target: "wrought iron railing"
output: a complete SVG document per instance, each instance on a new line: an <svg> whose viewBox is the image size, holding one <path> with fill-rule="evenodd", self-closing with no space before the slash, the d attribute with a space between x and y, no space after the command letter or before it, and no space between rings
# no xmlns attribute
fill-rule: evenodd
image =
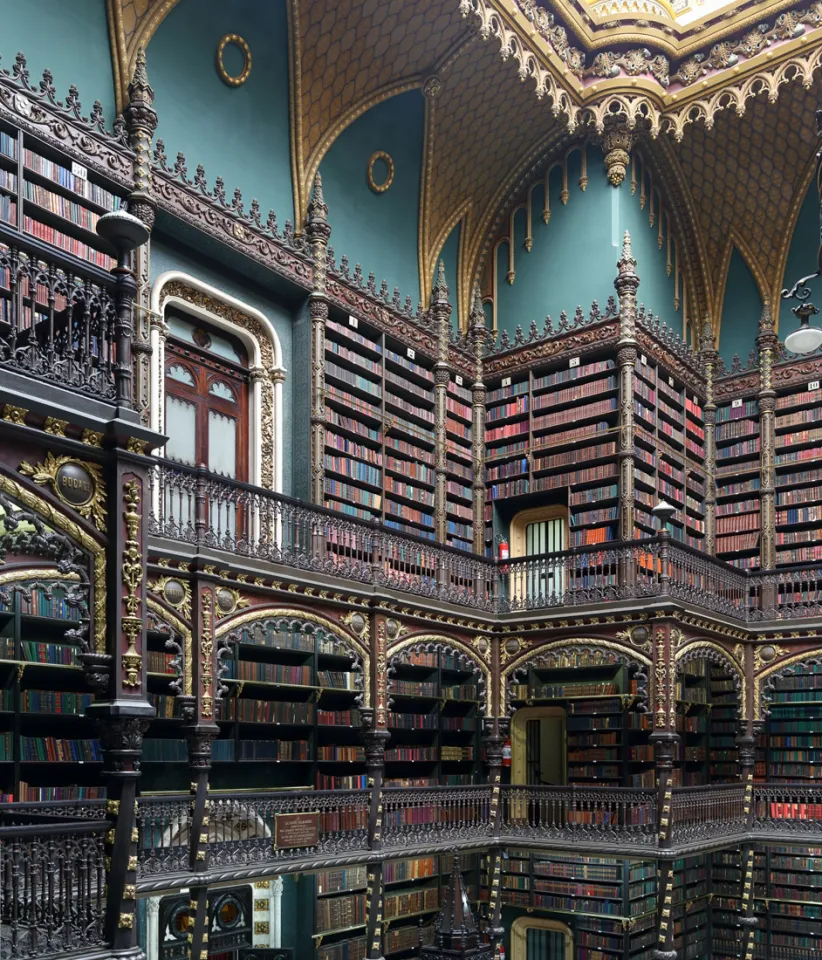
<svg viewBox="0 0 822 960"><path fill-rule="evenodd" d="M822 833L822 786L803 784L760 784L754 786L754 826L757 830L782 834Z"/></svg>
<svg viewBox="0 0 822 960"><path fill-rule="evenodd" d="M491 812L491 788L487 785L421 788L387 788L384 793L384 841L387 846L398 846L445 842L458 839L479 839L490 834L492 829Z"/></svg>
<svg viewBox="0 0 822 960"><path fill-rule="evenodd" d="M300 858L308 854L329 856L368 850L369 790L350 790L346 791L290 791L241 794L209 792L209 859L212 865L243 865ZM139 839L138 875L178 873L188 871L190 800L189 796L152 796L139 799ZM281 847L276 844L277 818L280 814L317 814L317 841L308 847Z"/></svg>
<svg viewBox="0 0 822 960"><path fill-rule="evenodd" d="M113 280L102 270L89 267L88 272L78 273L70 257L62 258L57 251L44 256L35 242L19 238L7 245L0 234L0 366L101 400L112 401L116 394L116 324ZM21 244L31 247L31 253L20 249Z"/></svg>
<svg viewBox="0 0 822 960"><path fill-rule="evenodd" d="M104 946L103 920L105 908L105 877L104 832L110 825L106 820L87 823L59 823L0 827L0 958L11 960L31 958L61 957L74 952Z"/></svg>
<svg viewBox="0 0 822 960"><path fill-rule="evenodd" d="M501 807L500 836L504 838L568 840L580 839L649 844L656 843L656 793L651 790L628 788L525 786L504 786L501 791Z"/></svg>
<svg viewBox="0 0 822 960"><path fill-rule="evenodd" d="M675 844L738 834L745 831L747 822L745 810L745 787L741 784L717 784L673 789L671 813L671 842Z"/></svg>
<svg viewBox="0 0 822 960"><path fill-rule="evenodd" d="M347 518L338 513L192 467L162 461L152 469L152 535L208 547L470 607L503 613L598 604L612 601L669 597L743 621L789 619L822 615L822 571L807 567L751 574L662 535L640 540L578 547L559 552L499 562L410 536L393 533L380 525Z"/></svg>
<svg viewBox="0 0 822 960"><path fill-rule="evenodd" d="M210 474L204 469L194 469L165 462L153 468L151 531L155 535L228 551L289 566L482 609L493 608L494 566L482 558L418 538L397 535L376 524L354 521L321 507L311 506L263 489Z"/></svg>

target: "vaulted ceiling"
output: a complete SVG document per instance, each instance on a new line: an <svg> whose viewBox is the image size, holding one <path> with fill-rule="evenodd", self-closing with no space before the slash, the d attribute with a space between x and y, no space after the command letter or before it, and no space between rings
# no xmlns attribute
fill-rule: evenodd
<svg viewBox="0 0 822 960"><path fill-rule="evenodd" d="M615 117L640 132L669 180L665 187L675 197L700 266L696 281L707 309L718 310L732 239L744 254L763 294L775 295L781 282L789 235L807 185L814 146L814 107L820 92L816 71L822 59L822 2L762 0L696 3L684 13L676 0L584 0L522 0L288 0L290 23L292 156L298 217L305 211L310 184L321 159L340 132L372 106L400 92L419 87L427 98L419 252L420 274L430 278L434 260L455 223L462 220L460 287L464 302L494 216L538 164L572 135L594 137ZM139 46L144 46L178 0L108 0L120 101Z"/></svg>

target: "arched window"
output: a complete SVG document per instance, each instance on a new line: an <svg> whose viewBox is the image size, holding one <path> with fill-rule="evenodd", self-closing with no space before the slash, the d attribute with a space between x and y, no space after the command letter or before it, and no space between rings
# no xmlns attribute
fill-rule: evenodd
<svg viewBox="0 0 822 960"><path fill-rule="evenodd" d="M165 316L169 331L165 353L165 428L169 438L165 448L167 458L189 465L205 464L210 471L233 479L248 480L248 403L249 375L247 354L240 341L223 332L219 332L182 313L169 310Z"/></svg>

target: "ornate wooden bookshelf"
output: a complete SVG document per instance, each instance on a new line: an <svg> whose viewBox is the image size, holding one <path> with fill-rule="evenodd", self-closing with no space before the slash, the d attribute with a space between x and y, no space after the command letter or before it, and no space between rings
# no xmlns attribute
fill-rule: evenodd
<svg viewBox="0 0 822 960"><path fill-rule="evenodd" d="M477 783L480 772L480 728L481 696L473 666L465 657L455 652L437 650L407 650L390 660L389 695L392 701L388 724L391 734L391 741L386 751L386 780L389 785L457 785Z"/></svg>
<svg viewBox="0 0 822 960"><path fill-rule="evenodd" d="M104 790L99 786L102 754L92 721L83 715L92 700L77 657L81 647L68 633L82 625L76 610L65 601L71 583L40 579L34 572L29 581L20 580L0 604L0 679L2 683L0 721L0 790L5 800L36 801L103 797Z"/></svg>

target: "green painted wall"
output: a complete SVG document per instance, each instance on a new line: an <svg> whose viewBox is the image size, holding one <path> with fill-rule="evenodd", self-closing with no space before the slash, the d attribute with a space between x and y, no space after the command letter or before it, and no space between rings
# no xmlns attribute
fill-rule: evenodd
<svg viewBox="0 0 822 960"><path fill-rule="evenodd" d="M755 280L740 252L735 247L731 255L723 303L719 341L719 354L729 366L735 354L739 355L743 363L747 361L750 351L754 346L762 310L762 300Z"/></svg>
<svg viewBox="0 0 822 960"><path fill-rule="evenodd" d="M31 86L38 86L44 69L51 70L59 101L64 100L70 86L75 85L78 89L84 115L88 115L95 99L101 101L108 129L112 128L115 117L113 72L107 25L105 0L0 0L0 65L10 71L18 51L26 54Z"/></svg>
<svg viewBox="0 0 822 960"><path fill-rule="evenodd" d="M820 245L819 198L814 184L811 184L801 207L790 246L782 286L789 289L800 279L816 271L817 252ZM799 321L790 310L797 302L784 301L781 305L779 316L779 333L782 341L786 335L799 326ZM817 278L809 283L812 301L822 310L822 278ZM810 318L817 326L820 322L820 317Z"/></svg>
<svg viewBox="0 0 822 960"><path fill-rule="evenodd" d="M295 958L308 958L314 956L314 946L312 936L314 928L314 912L316 881L314 875L283 875L283 892L281 904L281 946L293 948Z"/></svg>
<svg viewBox="0 0 822 960"><path fill-rule="evenodd" d="M166 152L172 161L179 150L186 155L189 176L193 176L198 164L203 164L210 189L218 175L223 177L229 198L237 186L242 191L247 211L253 198L258 199L264 220L269 209L274 209L280 225L294 217L289 144L288 57L286 0L231 0L180 0L158 29L147 48L147 65L159 119L157 137L164 140ZM216 66L216 50L222 35L236 33L248 42L252 55L252 69L248 80L240 87L230 87L220 79ZM240 73L241 56L237 48L227 48L225 62L229 72Z"/></svg>
<svg viewBox="0 0 822 960"><path fill-rule="evenodd" d="M415 305L419 298L417 235L423 136L424 100L420 91L410 91L375 106L352 124L339 136L323 159L320 167L332 231L330 242L338 261L346 254L352 268L359 261L366 277L370 271L375 274L378 288L383 279L387 280L390 292L399 287L403 301L407 294ZM394 178L389 190L379 194L372 191L367 184L368 159L377 151L388 152L394 163ZM375 168L375 181L381 184L384 172Z"/></svg>
<svg viewBox="0 0 822 960"><path fill-rule="evenodd" d="M223 272L217 265L199 261L186 252L179 249L155 233L151 241L151 271L153 280L163 273L172 270L180 270L197 278L254 307L266 315L274 327L280 340L284 365L287 372L283 392L283 492L291 495L294 480L292 469L292 429L293 419L292 404L295 393L295 382L304 384L308 366L296 371L292 362L292 330L294 322L294 309L252 283L246 283L241 277Z"/></svg>
<svg viewBox="0 0 822 960"><path fill-rule="evenodd" d="M545 192L540 185L533 191L532 222L533 245L530 253L525 250L526 218L524 209L514 217L515 279L513 285L508 285L508 246L502 244L497 253L498 287L497 317L499 329L513 333L519 324L526 332L533 319L540 327L549 313L556 324L562 309L570 316L580 304L586 313L595 298L603 309L608 296L615 293L613 284L625 229L630 231L641 282L637 297L679 333L682 328L681 310L674 311L674 278L666 272L666 250L657 248L658 225L649 226L648 208L640 209L639 196L631 194L628 179L618 189L609 185L604 174L602 153L594 149L588 149L588 183L585 193L578 188L582 158L575 152L568 161L569 202L564 207L561 203L562 175L558 167L552 171L549 182L551 215L548 225L541 218Z"/></svg>
<svg viewBox="0 0 822 960"><path fill-rule="evenodd" d="M440 259L444 262L446 278L449 289L449 297L452 307L451 322L454 329L458 329L459 323L458 273L459 267L459 249L461 226L461 221L453 229L439 253L431 279L432 286L436 278L437 265Z"/></svg>

